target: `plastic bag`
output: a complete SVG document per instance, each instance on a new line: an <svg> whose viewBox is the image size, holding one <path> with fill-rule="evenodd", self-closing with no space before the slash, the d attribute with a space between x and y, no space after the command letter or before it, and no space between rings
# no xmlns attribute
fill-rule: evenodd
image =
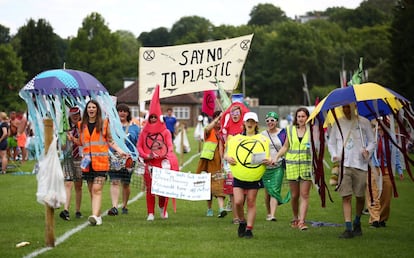
<svg viewBox="0 0 414 258"><path fill-rule="evenodd" d="M36 195L37 197L37 201L42 204L47 204L54 209L58 208L66 202L66 194L64 184L64 177L58 154L57 147L57 138L55 135L49 147L47 154L42 156L39 161L39 171L37 175L38 187Z"/></svg>

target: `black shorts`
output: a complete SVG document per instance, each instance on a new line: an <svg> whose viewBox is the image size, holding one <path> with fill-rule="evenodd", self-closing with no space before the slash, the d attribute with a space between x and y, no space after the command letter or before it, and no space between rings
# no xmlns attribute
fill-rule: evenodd
<svg viewBox="0 0 414 258"><path fill-rule="evenodd" d="M109 176L111 182L115 180L122 180L120 181L124 184L130 184L131 180L132 172L129 172L127 169L123 168L121 170L117 171L113 171L111 170L108 172Z"/></svg>
<svg viewBox="0 0 414 258"><path fill-rule="evenodd" d="M236 187L238 187L244 189L259 189L264 187L262 180L255 181L249 182L236 179L238 178L233 178L233 188Z"/></svg>

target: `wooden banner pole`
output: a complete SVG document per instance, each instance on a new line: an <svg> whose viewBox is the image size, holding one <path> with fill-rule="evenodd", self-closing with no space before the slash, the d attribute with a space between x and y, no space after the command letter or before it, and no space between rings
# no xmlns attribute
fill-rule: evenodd
<svg viewBox="0 0 414 258"><path fill-rule="evenodd" d="M54 216L54 208L51 207L47 204L45 204L45 243L47 247L53 247L55 246L55 242L54 223L55 225ZM44 129L45 149L45 153L47 153L50 145L53 139L53 120L48 118L44 120Z"/></svg>

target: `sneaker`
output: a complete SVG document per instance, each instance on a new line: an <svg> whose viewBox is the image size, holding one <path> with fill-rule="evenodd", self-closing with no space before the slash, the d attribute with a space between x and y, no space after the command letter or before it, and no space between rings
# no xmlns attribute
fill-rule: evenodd
<svg viewBox="0 0 414 258"><path fill-rule="evenodd" d="M81 213L82 212L77 211L75 215L77 219L78 218L82 218L83 217Z"/></svg>
<svg viewBox="0 0 414 258"><path fill-rule="evenodd" d="M240 221L238 218L234 218L231 223L237 225L241 222Z"/></svg>
<svg viewBox="0 0 414 258"><path fill-rule="evenodd" d="M108 215L111 216L117 216L118 214L118 209L116 207L112 207L108 212Z"/></svg>
<svg viewBox="0 0 414 258"><path fill-rule="evenodd" d="M269 220L275 222L278 220L274 217L273 217Z"/></svg>
<svg viewBox="0 0 414 258"><path fill-rule="evenodd" d="M384 221L380 221L379 224L380 227L386 227L386 222Z"/></svg>
<svg viewBox="0 0 414 258"><path fill-rule="evenodd" d="M232 203L233 202L229 201L228 202L225 209L226 211L231 212L232 210Z"/></svg>
<svg viewBox="0 0 414 258"><path fill-rule="evenodd" d="M164 214L164 208L160 208L160 217L163 219L168 219L168 213L166 210Z"/></svg>
<svg viewBox="0 0 414 258"><path fill-rule="evenodd" d="M206 216L209 217L210 217L214 216L213 211L212 209L208 209L207 212Z"/></svg>
<svg viewBox="0 0 414 258"><path fill-rule="evenodd" d="M64 220L65 220L69 221L70 219L69 212L67 210L63 210L60 214L59 216Z"/></svg>
<svg viewBox="0 0 414 258"><path fill-rule="evenodd" d="M380 223L377 221L375 221L371 223L370 227L373 228L379 228L380 227Z"/></svg>
<svg viewBox="0 0 414 258"><path fill-rule="evenodd" d="M227 215L227 211L223 209L221 209L219 213L218 218L223 218Z"/></svg>
<svg viewBox="0 0 414 258"><path fill-rule="evenodd" d="M304 223L306 222L299 222L297 228L302 231L304 231L308 229L308 226Z"/></svg>
<svg viewBox="0 0 414 258"><path fill-rule="evenodd" d="M244 237L246 232L246 229L247 225L245 221L240 221L239 223L238 232L238 236L240 237Z"/></svg>
<svg viewBox="0 0 414 258"><path fill-rule="evenodd" d="M292 228L298 228L299 220L295 219L294 218L291 222L291 224L290 224Z"/></svg>
<svg viewBox="0 0 414 258"><path fill-rule="evenodd" d="M353 226L353 230L352 232L354 236L362 236L362 233L361 224L355 224L354 222Z"/></svg>
<svg viewBox="0 0 414 258"><path fill-rule="evenodd" d="M362 214L366 215L369 215L369 210L367 208L363 210L362 213Z"/></svg>
<svg viewBox="0 0 414 258"><path fill-rule="evenodd" d="M96 218L96 225L99 225L97 226L102 225L103 221L102 223L102 218L103 217L99 216L97 217Z"/></svg>
<svg viewBox="0 0 414 258"><path fill-rule="evenodd" d="M354 236L353 232L348 230L345 230L340 236L339 234L339 238L343 238L346 239L353 238Z"/></svg>
<svg viewBox="0 0 414 258"><path fill-rule="evenodd" d="M252 230L246 230L244 234L244 238L251 239L249 238L253 238L253 235Z"/></svg>
<svg viewBox="0 0 414 258"><path fill-rule="evenodd" d="M128 214L128 209L125 207L123 207L122 210L122 214Z"/></svg>
<svg viewBox="0 0 414 258"><path fill-rule="evenodd" d="M272 217L269 213L266 217L266 221L271 221Z"/></svg>
<svg viewBox="0 0 414 258"><path fill-rule="evenodd" d="M102 225L102 218L99 216L100 217L93 215L89 216L88 219L89 223L93 226L98 225Z"/></svg>
<svg viewBox="0 0 414 258"><path fill-rule="evenodd" d="M154 221L154 214L150 213L149 215L148 213L147 221Z"/></svg>

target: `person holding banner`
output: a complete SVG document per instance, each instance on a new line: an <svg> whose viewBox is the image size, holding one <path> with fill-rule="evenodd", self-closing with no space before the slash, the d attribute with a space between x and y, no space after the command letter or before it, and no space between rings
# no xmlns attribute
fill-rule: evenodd
<svg viewBox="0 0 414 258"><path fill-rule="evenodd" d="M213 120L205 127L204 132L204 136L205 142L204 142L197 169L195 173L201 173L206 172L211 174L211 199L213 195L217 199L219 207L219 211L218 218L223 218L227 215L227 211L224 208L224 203L225 195L223 191L224 183L224 176L222 172L222 164L221 159L223 155L223 140L219 133L220 127L221 111L215 111L213 114ZM212 199L207 201L207 217L213 217L212 203Z"/></svg>
<svg viewBox="0 0 414 258"><path fill-rule="evenodd" d="M248 112L243 116L244 126L243 133L229 137L227 144L227 150L224 159L230 164L230 168L233 175L234 213L237 213L237 217L241 220L239 221L238 234L239 237L252 238L253 234L252 232L256 216L256 201L258 190L263 187L263 183L261 179L266 169L266 165L270 165L272 163L269 152L269 142L268 138L259 133L258 126L258 117L256 113L252 112ZM247 201L247 220L246 222L244 211L244 205Z"/></svg>
<svg viewBox="0 0 414 258"><path fill-rule="evenodd" d="M137 149L140 156L144 159L145 167L144 177L146 189L147 221L153 221L155 217L154 215L155 207L155 195L151 193L152 185L152 167L156 167L178 171L179 169L178 160L174 152L174 148L170 131L167 128L161 117L161 109L159 101L159 86L157 85L151 102L150 103L148 119L147 123L143 128L137 144ZM163 220L168 218L167 205L169 199L163 196L158 196L158 205L160 212L160 216Z"/></svg>

